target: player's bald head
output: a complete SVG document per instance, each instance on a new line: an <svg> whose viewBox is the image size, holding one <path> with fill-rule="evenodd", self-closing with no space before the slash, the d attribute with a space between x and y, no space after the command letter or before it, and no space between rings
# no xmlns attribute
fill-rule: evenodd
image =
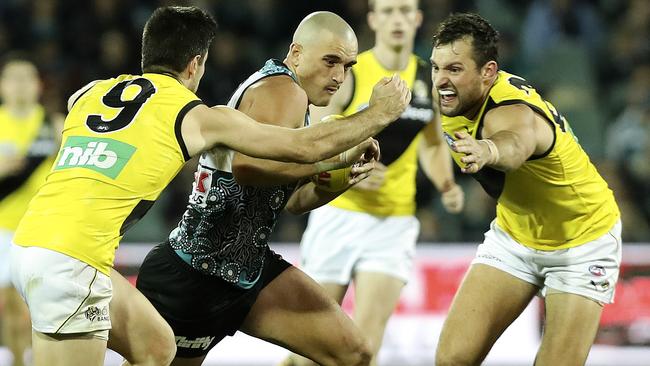
<svg viewBox="0 0 650 366"><path fill-rule="evenodd" d="M357 43L356 35L350 25L343 19L335 13L324 11L318 11L310 14L301 21L296 30L293 36L293 43L305 46L318 43L326 36L334 36L345 42Z"/></svg>

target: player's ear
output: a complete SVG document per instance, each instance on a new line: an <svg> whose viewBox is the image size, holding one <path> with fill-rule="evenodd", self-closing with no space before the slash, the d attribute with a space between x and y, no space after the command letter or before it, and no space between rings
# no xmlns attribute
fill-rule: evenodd
<svg viewBox="0 0 650 366"><path fill-rule="evenodd" d="M498 70L498 65L495 61L491 60L493 61L488 61L482 68L481 73L482 77L486 79L489 79L493 77L497 74Z"/></svg>
<svg viewBox="0 0 650 366"><path fill-rule="evenodd" d="M416 12L416 29L417 29L421 26L423 19L423 15L422 11L418 9Z"/></svg>
<svg viewBox="0 0 650 366"><path fill-rule="evenodd" d="M302 53L303 49L303 46L297 43L291 43L290 48L288 56L288 60L290 64L294 67L298 66L300 62L300 57Z"/></svg>
<svg viewBox="0 0 650 366"><path fill-rule="evenodd" d="M196 74L202 61L202 57L200 54L193 57L188 65L188 72L190 77L191 77Z"/></svg>
<svg viewBox="0 0 650 366"><path fill-rule="evenodd" d="M375 12L371 10L371 11L368 12L367 17L367 21L370 29L374 32L376 32L377 31L376 16Z"/></svg>

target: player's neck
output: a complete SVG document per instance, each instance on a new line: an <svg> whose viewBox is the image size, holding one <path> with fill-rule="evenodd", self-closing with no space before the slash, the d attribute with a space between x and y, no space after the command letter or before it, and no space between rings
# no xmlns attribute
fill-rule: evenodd
<svg viewBox="0 0 650 366"><path fill-rule="evenodd" d="M15 104L4 104L4 108L8 111L11 116L18 118L25 118L32 114L38 103L17 103Z"/></svg>
<svg viewBox="0 0 650 366"><path fill-rule="evenodd" d="M387 70L396 71L402 71L407 68L410 56L411 56L413 47L402 47L398 49L380 43L376 43L372 50L375 57L382 67L383 67Z"/></svg>

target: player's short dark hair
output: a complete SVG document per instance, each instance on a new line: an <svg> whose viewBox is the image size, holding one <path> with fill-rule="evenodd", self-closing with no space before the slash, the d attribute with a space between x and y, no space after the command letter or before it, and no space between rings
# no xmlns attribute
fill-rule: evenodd
<svg viewBox="0 0 650 366"><path fill-rule="evenodd" d="M171 72L178 73L183 71L192 58L198 55L205 56L212 41L216 35L217 29L217 23L211 15L197 7L168 6L159 8L155 10L145 25L142 37L142 72Z"/></svg>
<svg viewBox="0 0 650 366"><path fill-rule="evenodd" d="M457 13L450 16L440 24L433 38L433 46L435 47L446 44L449 44L465 37L472 37L473 58L479 68L491 61L498 61L498 50L499 34L491 25L488 21L477 14L469 13Z"/></svg>
<svg viewBox="0 0 650 366"><path fill-rule="evenodd" d="M8 64L24 62L36 66L34 59L26 52L22 51L11 51L4 55L0 60L0 72L3 72L5 68Z"/></svg>

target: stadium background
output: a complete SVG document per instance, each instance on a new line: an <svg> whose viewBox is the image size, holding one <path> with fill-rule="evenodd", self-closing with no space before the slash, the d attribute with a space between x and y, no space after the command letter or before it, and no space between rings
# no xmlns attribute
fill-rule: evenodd
<svg viewBox="0 0 650 366"><path fill-rule="evenodd" d="M634 247L634 260L623 273L634 308L626 311L624 323L616 323L598 338L601 343L641 346L650 344L650 263L648 259L650 232L650 2L646 0L420 0L425 20L417 35L415 52L427 60L430 54L432 35L439 21L453 11L475 11L488 18L501 33L500 66L527 79L566 116L583 146L615 192L623 217L623 238L628 243L642 243ZM366 25L367 0L331 0L327 1L281 0L161 1L149 0L0 0L0 55L16 50L27 51L39 65L44 83L43 103L51 111L64 111L67 96L90 81L126 73L139 73L141 28L153 10L160 5L197 5L212 11L221 27L210 52L207 68L198 94L208 105L225 104L235 87L270 57L282 59L285 55L294 29L302 17L315 10L331 10L343 16L357 32L361 51L373 45L373 35ZM424 265L439 268L443 264L435 258L446 250L465 254L468 247L452 243L477 245L494 214L494 203L476 184L465 177L458 177L467 192L467 206L458 217L445 214L435 190L421 177L422 183L418 187L418 216L423 224L420 239ZM163 240L183 212L195 164L190 163L165 192L149 214L123 240L128 243L151 243ZM306 221L306 216L296 217L286 213L278 225L272 241L279 243L298 242ZM122 263L126 272L136 271L140 252L148 246L128 245L133 254ZM284 245L290 257L297 251L295 244ZM637 337L630 341L629 330L633 324ZM650 356L646 353L645 358L650 366Z"/></svg>

